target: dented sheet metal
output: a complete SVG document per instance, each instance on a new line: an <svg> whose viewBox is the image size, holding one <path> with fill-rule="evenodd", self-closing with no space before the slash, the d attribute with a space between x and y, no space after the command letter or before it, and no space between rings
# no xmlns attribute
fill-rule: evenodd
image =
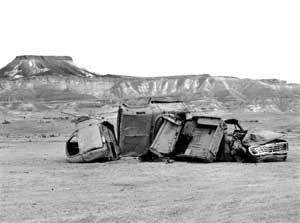
<svg viewBox="0 0 300 223"><path fill-rule="evenodd" d="M284 161L287 159L288 151L288 143L284 141L281 142L271 143L255 147L251 147L250 146L249 151L254 158L255 156L255 160L258 162L263 162L280 161Z"/></svg>
<svg viewBox="0 0 300 223"><path fill-rule="evenodd" d="M157 134L156 135L154 140L150 147L150 150L155 153L162 154L168 154L172 152L173 152L176 143L180 133L182 127L182 123L180 120L176 120L176 118L169 116L162 116L163 122Z"/></svg>
<svg viewBox="0 0 300 223"><path fill-rule="evenodd" d="M120 145L122 155L127 156L138 156L142 154L148 150L151 144L154 139L155 131L155 122L160 115L165 114L185 114L189 112L188 107L184 103L180 102L172 103L167 103L151 102L147 104L139 107L130 106L125 104L119 107L118 120L118 138Z"/></svg>
<svg viewBox="0 0 300 223"><path fill-rule="evenodd" d="M99 125L93 125L85 127L84 127L78 130L78 143L80 152L85 152L94 148L101 148L103 147L103 143L102 143L100 130L98 126Z"/></svg>
<svg viewBox="0 0 300 223"><path fill-rule="evenodd" d="M115 160L119 159L120 149L116 138L114 134L114 128L110 123L106 122L101 122L97 120L86 120L77 124L77 129L73 133L66 143L66 154L68 162L90 162L98 160L106 161L111 160Z"/></svg>
<svg viewBox="0 0 300 223"><path fill-rule="evenodd" d="M192 138L187 148L183 154L178 154L178 157L182 158L186 157L187 158L192 158L197 159L204 162L211 162L215 161L223 136L223 122L220 118L208 117L200 116L202 117L194 117L192 121L187 121L184 130L184 134L189 134Z"/></svg>
<svg viewBox="0 0 300 223"><path fill-rule="evenodd" d="M262 131L250 132L248 132L243 140L243 142L245 145L254 146L262 145L270 142L274 140L279 139L283 137L283 134L278 133L276 132L264 130L260 130Z"/></svg>
<svg viewBox="0 0 300 223"><path fill-rule="evenodd" d="M126 156L136 156L142 153L150 146L151 134L152 133L153 113L152 109L148 109L142 108L131 109L126 107L120 107L119 111L118 122L118 138L120 143L121 153Z"/></svg>

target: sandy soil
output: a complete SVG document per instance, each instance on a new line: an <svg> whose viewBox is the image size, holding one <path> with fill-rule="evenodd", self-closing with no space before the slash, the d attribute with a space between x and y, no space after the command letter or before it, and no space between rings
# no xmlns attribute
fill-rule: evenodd
<svg viewBox="0 0 300 223"><path fill-rule="evenodd" d="M300 222L300 150L299 127L294 129L293 125L299 124L299 115L292 114L260 115L254 114L240 117L244 121L243 125L248 128L262 128L269 127L286 133L290 146L289 156L286 162L252 164L234 163L215 163L209 164L176 162L171 164L159 163L140 163L132 158L125 158L119 161L104 163L74 164L65 162L64 145L64 140L73 127L66 120L51 119L51 122L41 122L36 117L26 121L20 120L5 126L1 124L0 153L0 197L1 201L0 214L0 222L273 222ZM39 130L45 131L46 137L40 135ZM52 136L48 134L53 132L58 135ZM7 133L15 134L7 137Z"/></svg>

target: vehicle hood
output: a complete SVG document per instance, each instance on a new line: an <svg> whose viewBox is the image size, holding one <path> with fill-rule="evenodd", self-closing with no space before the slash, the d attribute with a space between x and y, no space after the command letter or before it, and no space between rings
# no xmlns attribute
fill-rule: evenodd
<svg viewBox="0 0 300 223"><path fill-rule="evenodd" d="M284 135L276 132L265 130L261 130L263 131L248 132L243 140L243 144L249 146L254 146L263 145L271 142L275 140L284 141L286 141L281 139Z"/></svg>

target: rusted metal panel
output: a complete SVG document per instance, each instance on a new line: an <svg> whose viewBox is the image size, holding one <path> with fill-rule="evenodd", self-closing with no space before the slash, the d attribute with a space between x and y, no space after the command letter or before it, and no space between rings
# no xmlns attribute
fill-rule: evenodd
<svg viewBox="0 0 300 223"><path fill-rule="evenodd" d="M158 132L150 148L153 151L157 152L161 154L168 154L172 152L179 136L182 126L182 122L180 121L176 121L173 119L166 117L163 122L163 123Z"/></svg>
<svg viewBox="0 0 300 223"><path fill-rule="evenodd" d="M102 137L102 141L104 142L108 149L107 150L107 156L109 160L115 160L119 158L119 155L121 151L114 133L113 129L113 125L107 122L103 122L99 127Z"/></svg>
<svg viewBox="0 0 300 223"><path fill-rule="evenodd" d="M84 152L94 148L102 148L103 146L103 145L99 128L97 125L90 125L92 126L87 126L82 128L78 130L78 142L80 150L80 152Z"/></svg>
<svg viewBox="0 0 300 223"><path fill-rule="evenodd" d="M202 116L198 116L200 117L196 117L197 121L197 124L202 125L207 125L216 126L220 124L221 118L215 117L210 117Z"/></svg>
<svg viewBox="0 0 300 223"><path fill-rule="evenodd" d="M133 115L129 114L124 114L121 121L120 126L121 132L119 140L120 144L121 152L124 155L130 155L135 156L140 154L144 152L146 147L147 149L150 145L150 137L152 125L152 113L148 114L141 113L137 113Z"/></svg>
<svg viewBox="0 0 300 223"><path fill-rule="evenodd" d="M189 157L196 158L202 161L207 162L212 162L216 160L216 156L218 152L221 141L222 141L223 135L222 121L218 118L204 117L194 118L194 120L186 123L184 129L183 134L187 134L191 135L192 139L188 146L183 155L179 155L179 157L185 157L183 156Z"/></svg>
<svg viewBox="0 0 300 223"><path fill-rule="evenodd" d="M156 111L155 113L161 114L162 113L188 113L190 109L189 108L185 103L181 102L176 102L174 103L152 103L150 104L154 111Z"/></svg>
<svg viewBox="0 0 300 223"><path fill-rule="evenodd" d="M174 114L183 113L183 114L188 112L188 107L183 103L150 103L143 106L138 107L123 105L119 107L118 120L118 138L120 145L122 155L127 156L137 156L142 154L148 150L153 140L154 140L155 124L157 117L163 114Z"/></svg>

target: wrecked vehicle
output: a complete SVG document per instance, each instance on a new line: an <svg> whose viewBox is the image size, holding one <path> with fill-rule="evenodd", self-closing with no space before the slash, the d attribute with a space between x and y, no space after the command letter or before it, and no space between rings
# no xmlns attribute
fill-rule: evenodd
<svg viewBox="0 0 300 223"><path fill-rule="evenodd" d="M223 138L224 127L225 125L222 119L217 117L201 116L195 116L190 119L184 121L174 117L172 119L168 116L163 116L164 120L164 123L170 123L161 126L155 138L148 151L139 157L141 161L146 161L155 160L156 156L158 158L168 157L177 160L190 160L204 162L211 162L216 161L220 145ZM174 128L167 127L173 124Z"/></svg>
<svg viewBox="0 0 300 223"><path fill-rule="evenodd" d="M227 161L250 162L261 162L284 161L287 159L288 149L288 143L285 139L281 139L283 135L275 132L265 130L261 131L251 132L244 130L236 119L229 119L224 122L228 125L226 126L233 125L235 130L232 132L224 131L224 140L223 147L220 147L220 154L223 150L223 156L226 159L221 159L218 161ZM230 155L226 154L226 150L230 152ZM228 157L231 155L231 158Z"/></svg>
<svg viewBox="0 0 300 223"><path fill-rule="evenodd" d="M287 159L288 149L288 142L285 140L280 138L283 136L281 134L268 131L258 131L260 132L250 133L246 135L244 140L243 141L243 145L247 148L249 152L255 160L255 161L259 162L278 161L284 161Z"/></svg>
<svg viewBox="0 0 300 223"><path fill-rule="evenodd" d="M164 114L166 115L162 115L158 116L154 125L154 129L156 129L156 125L160 122L160 127L158 131L155 135L155 137L149 149L149 151L155 154L159 157L163 157L165 155L170 154L173 152L182 128L182 122L181 118L177 115L173 114ZM142 154L141 156L142 158L144 154L146 154L147 157L147 151L146 153Z"/></svg>
<svg viewBox="0 0 300 223"><path fill-rule="evenodd" d="M200 116L196 116L191 119L186 121L184 125L183 130L181 134L185 137L190 138L190 142L188 144L183 154L176 155L177 158L183 158L192 159L196 161L209 162L216 161L217 155L222 139L223 139L224 123L222 119L217 117Z"/></svg>
<svg viewBox="0 0 300 223"><path fill-rule="evenodd" d="M104 161L108 161L115 160L119 159L120 149L117 140L115 136L114 129L113 125L106 121L100 121L95 119L91 119L87 117L80 120L76 123L76 129L68 140L67 139L65 150L68 162L81 162Z"/></svg>
<svg viewBox="0 0 300 223"><path fill-rule="evenodd" d="M244 146L242 142L248 131L249 130L244 130L240 124L239 123L237 119L228 119L224 121L225 125L224 130L224 134L221 145L218 152L217 157L217 161L230 162L254 162L255 160Z"/></svg>
<svg viewBox="0 0 300 223"><path fill-rule="evenodd" d="M190 112L187 105L182 102L178 101L164 101L152 100L150 99L145 105L135 106L127 104L122 104L119 108L117 124L117 133L122 155L127 156L138 156L142 154L147 151L151 144L157 131L155 124L159 118L163 114L176 114L180 116L184 119L186 114Z"/></svg>
<svg viewBox="0 0 300 223"><path fill-rule="evenodd" d="M164 123L160 128L147 152L139 156L141 161L154 161L166 159L206 162L222 161L229 162L254 162L277 161L283 161L287 159L288 143L284 140L280 138L279 134L266 131L269 134L262 134L260 131L254 134L244 130L236 119L228 119L224 121L220 118L216 117L202 116L195 116L190 119L178 121L178 117L173 117L173 119L169 116L164 116ZM230 125L235 129L231 132L227 131Z"/></svg>

